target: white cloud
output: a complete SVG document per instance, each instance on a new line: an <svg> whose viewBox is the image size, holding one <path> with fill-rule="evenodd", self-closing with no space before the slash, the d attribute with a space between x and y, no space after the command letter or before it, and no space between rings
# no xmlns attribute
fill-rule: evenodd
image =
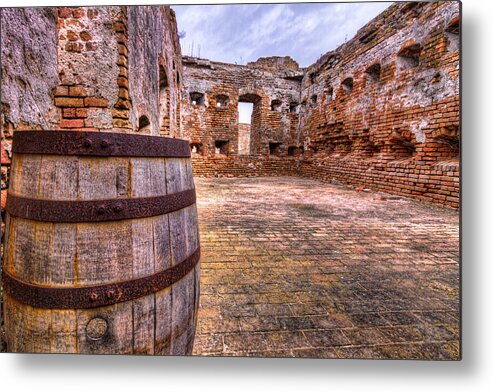
<svg viewBox="0 0 493 392"><path fill-rule="evenodd" d="M193 47L193 55L197 56L200 48L200 57L231 63L244 63L268 56L290 56L299 62L301 66L307 66L316 61L319 56L337 47L354 36L357 30L390 5L390 3L292 3L290 4L254 4L172 6L176 12L179 31L186 30L186 37L181 40L183 54L190 55Z"/></svg>

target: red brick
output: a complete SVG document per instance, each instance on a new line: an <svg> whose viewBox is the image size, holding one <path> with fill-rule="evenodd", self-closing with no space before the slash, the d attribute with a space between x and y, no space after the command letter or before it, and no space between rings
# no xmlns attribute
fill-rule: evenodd
<svg viewBox="0 0 493 392"><path fill-rule="evenodd" d="M76 111L76 116L79 118L86 118L88 114L88 112L86 108L77 108Z"/></svg>
<svg viewBox="0 0 493 392"><path fill-rule="evenodd" d="M62 111L62 117L67 118L75 118L77 117L76 112L76 108L63 108Z"/></svg>
<svg viewBox="0 0 493 392"><path fill-rule="evenodd" d="M80 34L81 39L84 41L88 41L92 39L92 37L89 32L85 31L82 31Z"/></svg>
<svg viewBox="0 0 493 392"><path fill-rule="evenodd" d="M69 90L68 86L56 86L58 87L54 88L53 93L55 97L65 97L69 95Z"/></svg>
<svg viewBox="0 0 493 392"><path fill-rule="evenodd" d="M120 33L125 33L126 29L126 26L121 22L116 22L113 24L113 28L115 32Z"/></svg>
<svg viewBox="0 0 493 392"><path fill-rule="evenodd" d="M55 105L61 107L84 107L84 99L82 98L65 97L61 97L59 98L55 98Z"/></svg>
<svg viewBox="0 0 493 392"><path fill-rule="evenodd" d="M78 53L82 51L83 46L81 43L75 42L68 42L65 46L65 50L68 52L78 52Z"/></svg>
<svg viewBox="0 0 493 392"><path fill-rule="evenodd" d="M79 38L78 34L74 31L72 30L68 30L67 33L67 39L70 41L77 41Z"/></svg>
<svg viewBox="0 0 493 392"><path fill-rule="evenodd" d="M11 143L6 141L7 140L2 140L1 143L1 165L9 165L11 162L11 160L7 152L6 148L5 148L7 144L11 147Z"/></svg>
<svg viewBox="0 0 493 392"><path fill-rule="evenodd" d="M98 97L88 97L84 99L85 106L90 107L100 107L107 108L109 104L108 100L106 98Z"/></svg>
<svg viewBox="0 0 493 392"><path fill-rule="evenodd" d="M69 89L69 96L74 97L86 97L87 95L86 89L84 87L76 86L70 86Z"/></svg>
<svg viewBox="0 0 493 392"><path fill-rule="evenodd" d="M120 87L127 88L127 90L129 86L128 83L128 79L124 77L118 77L117 80L117 85Z"/></svg>
<svg viewBox="0 0 493 392"><path fill-rule="evenodd" d="M61 18L68 18L72 17L72 8L64 7L58 9L58 16Z"/></svg>
<svg viewBox="0 0 493 392"><path fill-rule="evenodd" d="M84 126L84 120L82 119L62 119L60 122L60 126L62 129L65 128L80 128Z"/></svg>
<svg viewBox="0 0 493 392"><path fill-rule="evenodd" d="M93 51L97 50L98 47L96 43L92 42L87 42L85 45L86 51Z"/></svg>
<svg viewBox="0 0 493 392"><path fill-rule="evenodd" d="M77 19L82 17L86 15L85 14L84 8L75 8L73 11L73 17Z"/></svg>
<svg viewBox="0 0 493 392"><path fill-rule="evenodd" d="M95 8L89 8L87 11L87 17L92 20L93 19L97 17L99 13L97 9Z"/></svg>
<svg viewBox="0 0 493 392"><path fill-rule="evenodd" d="M127 110L131 108L131 106L130 101L123 99L119 98L115 104L114 107L118 109L127 109Z"/></svg>

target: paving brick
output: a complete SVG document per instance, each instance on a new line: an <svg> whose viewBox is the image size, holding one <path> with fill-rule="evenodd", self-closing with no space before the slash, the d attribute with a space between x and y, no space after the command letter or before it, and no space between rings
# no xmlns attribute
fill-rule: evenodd
<svg viewBox="0 0 493 392"><path fill-rule="evenodd" d="M459 359L459 322L458 213L454 210L399 197L382 200L379 192L359 192L348 188L295 177L262 177L258 178L196 178L202 252L201 267L201 303L194 354L206 355L281 357ZM332 279L319 278L332 274Z"/></svg>

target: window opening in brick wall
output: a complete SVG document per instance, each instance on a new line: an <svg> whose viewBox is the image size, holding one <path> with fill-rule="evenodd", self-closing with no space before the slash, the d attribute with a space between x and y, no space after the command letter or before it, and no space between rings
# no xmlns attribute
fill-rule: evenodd
<svg viewBox="0 0 493 392"><path fill-rule="evenodd" d="M374 83L379 81L380 79L381 69L381 65L378 63L376 63L367 68L365 72L369 81Z"/></svg>
<svg viewBox="0 0 493 392"><path fill-rule="evenodd" d="M282 101L278 99L275 99L271 101L271 111L280 111L281 109Z"/></svg>
<svg viewBox="0 0 493 392"><path fill-rule="evenodd" d="M223 94L220 94L215 97L216 101L216 107L219 108L226 108L229 104L230 101L228 96Z"/></svg>
<svg viewBox="0 0 493 392"><path fill-rule="evenodd" d="M353 89L353 78L351 77L349 77L345 79L344 80L341 84L345 93L351 93Z"/></svg>
<svg viewBox="0 0 493 392"><path fill-rule="evenodd" d="M251 93L239 95L238 102L238 120L239 124L238 135L238 155L249 155L253 153L260 153L261 146L260 141L261 135L260 131L261 111L261 98L259 95Z"/></svg>
<svg viewBox="0 0 493 392"><path fill-rule="evenodd" d="M451 51L457 51L459 50L460 32L460 20L458 16L452 20L448 26L445 31L445 35L448 41L448 50Z"/></svg>
<svg viewBox="0 0 493 392"><path fill-rule="evenodd" d="M269 154L273 156L280 156L281 154L281 149L282 143L276 142L269 142Z"/></svg>
<svg viewBox="0 0 493 392"><path fill-rule="evenodd" d="M229 151L229 140L216 140L215 143L215 154L220 155L228 155Z"/></svg>
<svg viewBox="0 0 493 392"><path fill-rule="evenodd" d="M297 102L291 102L289 105L289 112L292 113L298 113L299 111L299 103Z"/></svg>
<svg viewBox="0 0 493 392"><path fill-rule="evenodd" d="M288 156L299 156L303 154L303 146L289 146L288 149Z"/></svg>
<svg viewBox="0 0 493 392"><path fill-rule="evenodd" d="M439 128L434 130L431 135L433 141L437 144L435 153L438 159L446 159L450 158L457 159L459 158L460 146L460 130L458 125L455 124L451 125L443 126Z"/></svg>
<svg viewBox="0 0 493 392"><path fill-rule="evenodd" d="M150 131L150 122L148 117L144 115L139 117L138 126L138 132L142 132L149 133Z"/></svg>
<svg viewBox="0 0 493 392"><path fill-rule="evenodd" d="M422 48L420 44L414 44L406 47L400 50L398 54L398 62L402 69L408 69L413 68L418 66L420 62L420 56Z"/></svg>
<svg viewBox="0 0 493 392"><path fill-rule="evenodd" d="M313 94L310 99L311 107L316 107L317 103L317 100L318 98L316 94Z"/></svg>
<svg viewBox="0 0 493 392"><path fill-rule="evenodd" d="M202 143L194 142L192 143L190 143L190 145L191 153L194 154L203 155L203 147Z"/></svg>
<svg viewBox="0 0 493 392"><path fill-rule="evenodd" d="M391 151L396 158L409 158L413 156L416 152L415 139L413 133L408 130L402 130L394 129L389 137L390 147Z"/></svg>
<svg viewBox="0 0 493 392"><path fill-rule="evenodd" d="M190 100L192 105L195 106L204 106L205 102L204 98L204 94L199 92L194 92L190 93Z"/></svg>

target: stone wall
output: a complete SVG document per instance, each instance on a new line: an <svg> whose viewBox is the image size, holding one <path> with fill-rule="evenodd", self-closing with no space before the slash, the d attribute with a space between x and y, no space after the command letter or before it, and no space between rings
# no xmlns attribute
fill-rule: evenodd
<svg viewBox="0 0 493 392"><path fill-rule="evenodd" d="M40 130L69 129L85 131L134 132L155 135L181 136L180 117L180 82L182 71L181 55L174 12L167 6L114 6L110 7L1 8L1 79L2 195L2 213L5 206L12 133L17 130Z"/></svg>

